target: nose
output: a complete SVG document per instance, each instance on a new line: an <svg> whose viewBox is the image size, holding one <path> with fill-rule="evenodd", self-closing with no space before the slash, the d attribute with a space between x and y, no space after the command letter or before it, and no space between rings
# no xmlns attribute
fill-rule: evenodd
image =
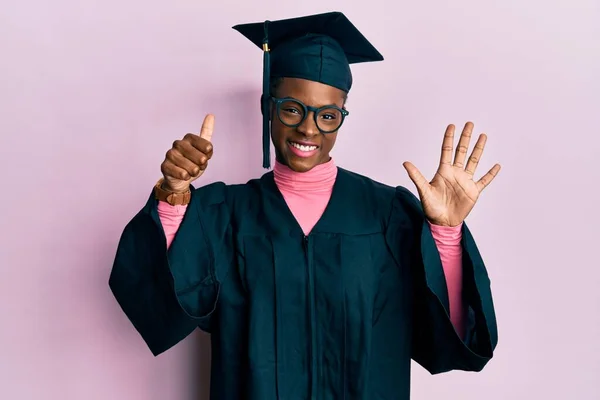
<svg viewBox="0 0 600 400"><path fill-rule="evenodd" d="M320 134L320 132L316 124L315 119L314 112L309 110L307 115L303 122L297 127L297 131L301 133L307 137L312 137L316 136Z"/></svg>

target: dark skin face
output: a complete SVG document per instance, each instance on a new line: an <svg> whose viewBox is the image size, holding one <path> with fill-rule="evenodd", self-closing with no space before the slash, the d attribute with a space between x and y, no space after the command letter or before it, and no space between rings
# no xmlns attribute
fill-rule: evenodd
<svg viewBox="0 0 600 400"><path fill-rule="evenodd" d="M324 134L320 132L316 125L313 114L310 110L307 117L299 127L292 128L284 125L277 116L274 103L271 109L272 120L271 129L271 137L275 148L276 160L287 166L295 172L307 172L316 166L331 161L330 152L334 147L338 132ZM334 87L317 82L296 78L284 78L273 95L281 98L286 97L291 97L301 101L307 106L320 107L327 105L335 105L343 109L346 96L345 92ZM290 148L292 141L306 145L318 146L315 154L308 157L298 157Z"/></svg>

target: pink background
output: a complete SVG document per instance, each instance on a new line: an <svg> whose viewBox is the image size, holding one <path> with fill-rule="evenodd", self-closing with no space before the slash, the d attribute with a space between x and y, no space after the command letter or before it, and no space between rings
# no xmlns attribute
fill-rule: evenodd
<svg viewBox="0 0 600 400"><path fill-rule="evenodd" d="M142 205L160 174L159 165L172 142L187 132L197 132L206 112L216 113L215 158L202 181L241 182L261 174L259 95L262 53L229 27L237 23L274 19L341 9L385 55L386 62L354 66L355 82L348 105L352 114L339 137L334 154L338 164L382 181L415 189L402 168L402 160L412 160L428 178L435 172L444 126L474 120L477 131L490 135L479 176L496 161L504 167L497 180L489 187L468 219L489 268L496 300L500 339L495 357L481 374L455 372L433 378L417 366L414 372L413 399L600 399L600 265L598 261L599 217L598 204L600 121L600 3L596 0L424 1L328 1L279 2L221 1L65 1L20 0L3 2L0 13L0 157L3 182L0 198L0 399L120 400L203 399L207 392L209 351L205 334L196 333L165 354L154 359L112 298L107 283L118 238L125 224Z"/></svg>

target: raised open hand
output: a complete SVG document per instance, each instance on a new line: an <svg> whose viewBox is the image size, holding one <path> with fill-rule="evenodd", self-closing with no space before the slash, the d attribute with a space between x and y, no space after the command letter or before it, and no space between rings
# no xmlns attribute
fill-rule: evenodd
<svg viewBox="0 0 600 400"><path fill-rule="evenodd" d="M484 149L487 137L484 133L480 135L465 167L465 160L474 126L472 122L468 122L463 129L453 161L452 161L455 126L450 124L446 130L443 142L439 167L431 182L428 182L418 169L409 161L403 164L410 178L416 186L423 208L426 217L432 224L444 226L457 226L461 224L473 208L481 193L492 181L501 169L500 164L495 164L479 181L473 181L474 174Z"/></svg>

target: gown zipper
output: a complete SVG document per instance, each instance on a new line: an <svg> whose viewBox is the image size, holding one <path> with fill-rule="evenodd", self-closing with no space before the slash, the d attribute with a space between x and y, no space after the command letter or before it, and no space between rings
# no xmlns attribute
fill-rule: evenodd
<svg viewBox="0 0 600 400"><path fill-rule="evenodd" d="M310 400L317 400L317 362L316 317L315 303L314 282L314 274L312 262L312 258L313 258L309 235L304 235L303 240L303 244L307 260L308 297L310 320L310 332L311 336L310 355L311 364L310 373L311 388L310 393Z"/></svg>

